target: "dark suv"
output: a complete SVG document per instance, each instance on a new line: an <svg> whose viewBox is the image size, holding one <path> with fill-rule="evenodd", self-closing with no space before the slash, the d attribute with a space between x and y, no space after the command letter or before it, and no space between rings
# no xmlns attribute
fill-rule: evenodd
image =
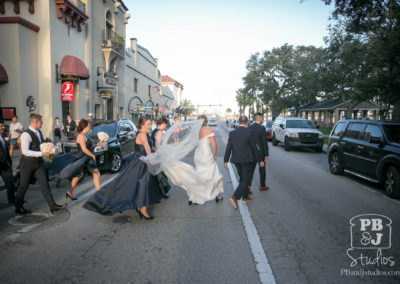
<svg viewBox="0 0 400 284"><path fill-rule="evenodd" d="M103 120L97 120L91 124L91 130L87 135L91 139L94 144L94 148L93 150L96 156L96 162L100 169L101 170L109 170L114 173L119 171L122 166L124 158L125 159L135 152L135 141L137 130L132 121L125 119L121 119L117 121ZM63 143L64 152L77 151L77 145L76 141L67 141ZM97 134L99 132L104 132L108 134L109 140L101 146L97 145L99 141Z"/></svg>
<svg viewBox="0 0 400 284"><path fill-rule="evenodd" d="M341 120L336 123L329 137L328 146L328 156L330 169L333 174L341 174L345 172L349 173L376 183L383 183L387 195L391 197L400 197L400 122L388 121L356 120Z"/></svg>

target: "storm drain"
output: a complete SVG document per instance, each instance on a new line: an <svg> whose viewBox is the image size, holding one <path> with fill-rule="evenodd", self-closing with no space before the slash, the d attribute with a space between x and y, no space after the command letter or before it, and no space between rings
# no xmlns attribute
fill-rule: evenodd
<svg viewBox="0 0 400 284"><path fill-rule="evenodd" d="M46 213L34 212L33 213L25 215L20 216L16 216L10 219L9 222L12 225L29 225L38 224L46 220L50 217L50 215Z"/></svg>

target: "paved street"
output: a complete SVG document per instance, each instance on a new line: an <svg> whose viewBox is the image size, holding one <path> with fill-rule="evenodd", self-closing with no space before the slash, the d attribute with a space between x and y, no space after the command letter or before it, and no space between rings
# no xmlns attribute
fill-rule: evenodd
<svg viewBox="0 0 400 284"><path fill-rule="evenodd" d="M232 182L234 178L223 167L223 155L229 130L222 123L215 129L219 153L217 161L221 172L224 176L224 200L219 203L211 201L202 206L195 205L189 206L185 192L178 188L172 188L170 198L152 207L150 212L156 218L151 221L141 221L134 212L125 212L111 217L98 215L83 209L82 204L93 191L93 185L89 177L77 187L78 202L70 203L67 209L35 226L11 225L8 221L14 217L13 208L5 205L0 208L0 278L7 283L238 283L260 283L260 278L245 229L240 211L232 208L228 199L233 193ZM343 274L345 270L400 271L400 201L388 199L379 187L350 176L334 176L329 171L326 154L307 150L294 150L286 153L282 146L273 147L270 143L270 159L267 164L267 184L272 188L266 192L258 191L259 179L257 169L253 181L253 200L247 206L269 263L276 283L394 283L400 276L347 276ZM385 215L392 220L391 248L383 250L376 264L350 266L351 260L345 252L351 247L350 228L350 219L355 216L370 213ZM48 212L38 187L32 185L28 193L26 207L37 212ZM59 189L52 183L53 192L59 203L64 203L68 182L64 181ZM376 259L376 250L363 250L363 254ZM382 259L391 257L394 263L392 267L382 264ZM102 174L102 184L108 181L116 175ZM5 191L0 191L0 204L7 201ZM360 252L352 253L359 256Z"/></svg>

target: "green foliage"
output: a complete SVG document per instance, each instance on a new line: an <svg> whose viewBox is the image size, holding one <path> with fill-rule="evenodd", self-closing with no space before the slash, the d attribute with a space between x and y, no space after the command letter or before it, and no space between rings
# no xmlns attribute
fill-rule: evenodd
<svg viewBox="0 0 400 284"><path fill-rule="evenodd" d="M191 115L196 109L192 102L188 99L184 99L182 103L183 113L185 117Z"/></svg>
<svg viewBox="0 0 400 284"><path fill-rule="evenodd" d="M394 104L393 119L400 119L400 64L400 2L395 0L376 1L354 0L336 0L333 15L338 24L330 29L330 34L328 40L331 57L337 65L330 69L330 74L338 74L339 78L333 81L345 84L352 92L352 96L358 100L375 100L385 108L390 104ZM332 0L322 0L326 4L330 4ZM348 76L342 76L348 71ZM334 72L339 70L339 74Z"/></svg>

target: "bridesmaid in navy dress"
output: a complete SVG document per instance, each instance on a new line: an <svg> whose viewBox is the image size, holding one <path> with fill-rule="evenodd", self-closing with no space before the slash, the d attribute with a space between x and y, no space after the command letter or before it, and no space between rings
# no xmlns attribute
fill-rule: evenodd
<svg viewBox="0 0 400 284"><path fill-rule="evenodd" d="M160 189L156 177L151 174L147 167L146 163L140 160L141 156L150 154L151 151L147 136L151 128L151 122L148 118L141 117L138 124L139 133L136 138L135 143L135 154L131 159L127 161L119 175L111 182L95 193L83 206L85 209L105 215L111 215L122 212L126 210L131 210L136 209L140 217L149 220L154 218L147 213L147 208L150 204L159 203L162 197Z"/></svg>

